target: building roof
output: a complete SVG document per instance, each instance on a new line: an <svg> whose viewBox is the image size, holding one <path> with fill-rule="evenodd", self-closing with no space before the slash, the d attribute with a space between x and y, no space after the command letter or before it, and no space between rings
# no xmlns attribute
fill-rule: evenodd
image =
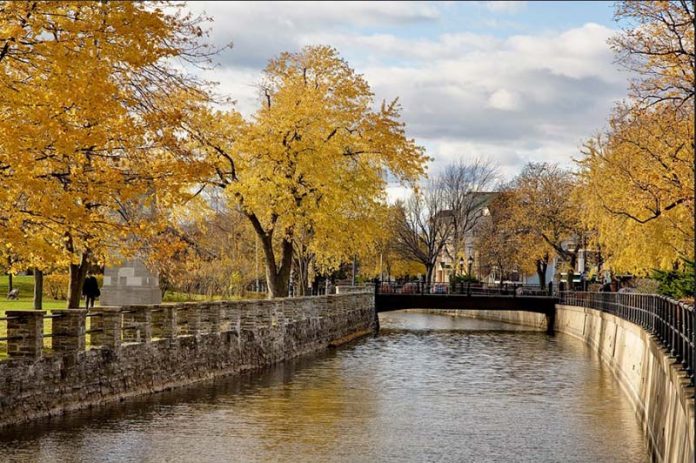
<svg viewBox="0 0 696 463"><path fill-rule="evenodd" d="M469 194L474 196L476 200L480 199L480 202L476 206L481 208L486 206L490 203L493 198L499 194L499 192L474 192ZM452 209L446 209L438 212L435 216L444 217L452 216Z"/></svg>

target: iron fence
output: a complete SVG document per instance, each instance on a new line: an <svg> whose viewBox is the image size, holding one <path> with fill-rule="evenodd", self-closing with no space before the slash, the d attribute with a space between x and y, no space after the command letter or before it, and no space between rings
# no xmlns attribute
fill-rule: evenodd
<svg viewBox="0 0 696 463"><path fill-rule="evenodd" d="M683 367L690 379L692 385L695 381L696 359L696 332L694 328L696 316L693 306L663 296L647 294L599 292L560 292L560 300L562 304L595 309L614 315L640 326L655 337Z"/></svg>
<svg viewBox="0 0 696 463"><path fill-rule="evenodd" d="M461 282L441 283L434 283L428 284L421 282L408 282L404 283L386 282L378 282L376 288L376 294L406 294L411 295L424 294L435 295L439 294L444 295L463 295L478 296L493 295L497 296L501 295L514 296L544 296L548 295L547 289L537 285L484 285L480 283Z"/></svg>

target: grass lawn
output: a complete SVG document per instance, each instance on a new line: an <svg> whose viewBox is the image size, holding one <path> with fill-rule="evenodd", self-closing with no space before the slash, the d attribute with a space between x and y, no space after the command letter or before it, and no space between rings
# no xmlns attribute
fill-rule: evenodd
<svg viewBox="0 0 696 463"><path fill-rule="evenodd" d="M5 310L33 309L33 289L34 281L33 276L21 275L13 277L13 288L19 289L19 300L7 300L6 296L8 292L8 276L3 274L0 278L0 313L4 313ZM66 301L62 300L54 300L44 291L43 300L43 305L44 309L62 308L66 308Z"/></svg>

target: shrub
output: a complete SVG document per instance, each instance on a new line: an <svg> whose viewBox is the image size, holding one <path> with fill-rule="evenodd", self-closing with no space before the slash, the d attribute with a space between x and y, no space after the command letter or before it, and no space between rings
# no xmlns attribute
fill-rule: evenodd
<svg viewBox="0 0 696 463"><path fill-rule="evenodd" d="M660 282L654 279L650 278L637 278L632 281L632 285L634 286L637 293L646 294L657 294Z"/></svg>
<svg viewBox="0 0 696 463"><path fill-rule="evenodd" d="M696 262L692 261L684 260L684 264L681 269L666 271L656 269L653 273L653 278L659 282L658 288L658 292L663 295L676 299L680 299L693 298L696 287L694 282L695 278L695 266Z"/></svg>
<svg viewBox="0 0 696 463"><path fill-rule="evenodd" d="M67 291L69 280L69 274L49 274L44 277L44 291L55 300L67 300Z"/></svg>

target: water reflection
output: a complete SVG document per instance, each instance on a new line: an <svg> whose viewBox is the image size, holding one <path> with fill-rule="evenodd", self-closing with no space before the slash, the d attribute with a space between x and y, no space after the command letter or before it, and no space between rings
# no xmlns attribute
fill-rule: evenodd
<svg viewBox="0 0 696 463"><path fill-rule="evenodd" d="M167 393L6 433L0 437L0 455L3 461L32 462L112 462L325 461L580 462L647 462L644 440L629 405L612 376L582 343L560 335L555 337L498 323L414 313L393 313L381 319L382 334L313 358L289 362L264 372Z"/></svg>

